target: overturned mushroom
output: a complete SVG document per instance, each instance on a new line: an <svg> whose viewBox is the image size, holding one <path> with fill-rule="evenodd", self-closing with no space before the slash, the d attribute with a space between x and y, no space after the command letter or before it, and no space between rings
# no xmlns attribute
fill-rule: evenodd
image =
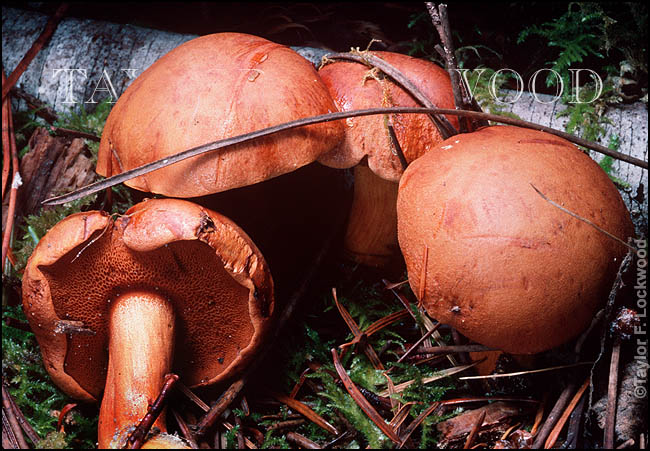
<svg viewBox="0 0 650 451"><path fill-rule="evenodd" d="M400 146L408 164L435 147L444 138L427 115L397 114L350 118L346 120L345 138L336 148L320 157L318 162L334 168L349 168L354 166L355 181L353 202L345 238L345 249L349 257L358 262L372 266L385 266L399 251L397 241L397 223L395 207L397 196L398 182L404 169L396 153L395 144ZM421 106L406 91L362 64L342 61L325 65L319 73L341 111L378 107L406 106ZM453 94L449 75L440 67L430 62L391 52L371 52L404 74L414 84L439 108L454 108ZM449 121L457 127L457 117L448 117ZM389 125L394 129L396 143L390 135Z"/></svg>
<svg viewBox="0 0 650 451"><path fill-rule="evenodd" d="M626 248L623 244L553 205L537 192L624 241L634 233L629 214L615 186L597 164L568 141L539 131L507 126L494 126L450 138L409 166L401 179L397 206L399 243L406 261L411 287L430 314L440 321L451 325L476 342L514 354L531 354L547 350L567 342L585 329L606 299Z"/></svg>
<svg viewBox="0 0 650 451"><path fill-rule="evenodd" d="M114 106L106 122L99 150L97 172L105 176L111 176L200 145L301 118L334 112L336 108L330 94L311 64L292 49L256 36L238 33L219 33L200 37L184 43L159 59L131 83ZM212 152L183 161L126 182L128 186L143 191L184 198L207 195L257 183L292 171L316 160L318 156L334 147L343 138L343 125L338 121L298 128L235 146L221 152Z"/></svg>
<svg viewBox="0 0 650 451"><path fill-rule="evenodd" d="M272 324L274 305L273 282L263 257L246 234L227 218L187 201L159 198L139 203L114 221L101 211L77 213L58 223L38 244L27 265L23 280L23 306L40 346L45 366L55 383L70 396L87 401L101 401L98 438L100 447L122 446L128 434L146 413L149 405L160 392L165 374L174 371L189 386L201 386L215 383L231 377L250 362ZM63 322L76 324L76 330L56 328ZM164 418L162 414L154 426L165 432Z"/></svg>

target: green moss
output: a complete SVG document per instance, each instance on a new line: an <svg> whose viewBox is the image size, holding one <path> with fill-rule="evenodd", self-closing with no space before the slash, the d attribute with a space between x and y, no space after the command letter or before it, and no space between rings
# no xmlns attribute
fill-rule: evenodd
<svg viewBox="0 0 650 451"><path fill-rule="evenodd" d="M275 430L270 430L265 435L264 442L261 447L263 449L289 449L291 448L289 444L284 436L274 436Z"/></svg>
<svg viewBox="0 0 650 451"><path fill-rule="evenodd" d="M25 267L28 259L41 238L56 224L71 214L79 212L89 205L96 201L96 194L59 206L49 209L41 209L38 215L30 215L24 218L24 223L21 227L22 237L18 238L13 248L17 261L15 269L18 273Z"/></svg>
<svg viewBox="0 0 650 451"><path fill-rule="evenodd" d="M225 435L226 441L226 449L237 449L237 432L238 434L240 428L238 424L231 429L226 431Z"/></svg>
<svg viewBox="0 0 650 451"><path fill-rule="evenodd" d="M107 98L98 103L94 111L90 113L85 110L85 108L81 108L77 111L72 109L67 113L62 113L54 124L57 127L69 129L92 134L99 137L102 135L103 129L107 118L114 104L110 102L111 98ZM99 147L99 143L94 141L85 140L91 152L93 159L93 164L96 164L96 160Z"/></svg>
<svg viewBox="0 0 650 451"><path fill-rule="evenodd" d="M10 326L2 326L2 375L11 395L36 432L43 439L35 446L43 448L60 448L65 447L86 448L94 448L97 427L96 416L89 419L76 412L72 414L72 424L66 426L66 434L56 433L57 414L69 401L67 397L57 389L46 372L33 334ZM2 313L3 323L8 317L18 321L27 322L20 307L5 306Z"/></svg>
<svg viewBox="0 0 650 451"><path fill-rule="evenodd" d="M376 449L387 447L390 441L372 421L368 417L361 409L347 392L336 384L334 382L330 375L324 372L319 372L312 376L318 378L325 389L319 395L329 401L324 405L329 410L338 410L354 428L365 440L370 448Z"/></svg>

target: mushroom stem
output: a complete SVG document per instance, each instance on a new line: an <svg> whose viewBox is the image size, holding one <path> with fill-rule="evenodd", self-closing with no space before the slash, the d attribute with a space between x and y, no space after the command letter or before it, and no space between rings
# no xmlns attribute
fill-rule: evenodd
<svg viewBox="0 0 650 451"><path fill-rule="evenodd" d="M354 195L345 238L345 251L348 257L359 263L377 267L386 266L399 250L397 236L397 217L396 208L398 188L398 183L385 180L375 174L368 166L358 165L354 169Z"/></svg>
<svg viewBox="0 0 650 451"><path fill-rule="evenodd" d="M157 397L162 387L165 377L171 370L175 325L175 317L171 303L159 295L144 291L138 291L119 296L112 307L109 329L109 357L106 384L99 417L98 440L99 448L122 448L129 433L147 413L150 405ZM164 409L152 426L162 432L166 431Z"/></svg>

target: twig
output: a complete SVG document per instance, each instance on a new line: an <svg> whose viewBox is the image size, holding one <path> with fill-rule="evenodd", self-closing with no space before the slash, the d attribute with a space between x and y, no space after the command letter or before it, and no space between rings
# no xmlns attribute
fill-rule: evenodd
<svg viewBox="0 0 650 451"><path fill-rule="evenodd" d="M390 282L386 279L382 279L382 281L385 285L386 290L387 289L395 289L400 287L409 283L409 280L407 279L403 281L394 283Z"/></svg>
<svg viewBox="0 0 650 451"><path fill-rule="evenodd" d="M390 425L385 422L385 421L366 399L352 381L341 363L337 352L334 347L331 351L335 368L345 387L354 400L364 412L390 440L397 444L400 444L400 439Z"/></svg>
<svg viewBox="0 0 650 451"><path fill-rule="evenodd" d="M360 329L345 307L339 303L337 296L336 288L332 288L332 294L339 313L354 336L353 343L358 344L370 361L376 370L383 370L385 369L381 361L372 347L367 342L366 336Z"/></svg>
<svg viewBox="0 0 650 451"><path fill-rule="evenodd" d="M152 426L162 411L166 400L171 389L175 383L179 378L179 376L175 374L167 374L159 395L150 407L147 413L133 431L129 435L126 440L126 449L139 449L143 445Z"/></svg>
<svg viewBox="0 0 650 451"><path fill-rule="evenodd" d="M101 138L93 134L85 132L58 127L49 126L45 127L49 132L57 136L67 137L72 138L81 138L96 142L100 142Z"/></svg>
<svg viewBox="0 0 650 451"><path fill-rule="evenodd" d="M548 401L549 395L549 391L543 394L543 398L538 407L533 424L530 431L531 435L534 436L536 435L539 428L542 423L543 418L545 409Z"/></svg>
<svg viewBox="0 0 650 451"><path fill-rule="evenodd" d="M10 134L9 132L10 128L9 111L11 102L7 101L2 103L2 144L3 156L2 179L2 201L4 202L5 195L11 167L11 153ZM5 79L4 69L3 69L2 76L3 83Z"/></svg>
<svg viewBox="0 0 650 451"><path fill-rule="evenodd" d="M437 323L433 328L429 330L415 343L399 358L397 362L400 363L404 361L409 354L417 348L420 344L434 333L441 325L441 323Z"/></svg>
<svg viewBox="0 0 650 451"><path fill-rule="evenodd" d="M421 379L421 384L427 384L450 376L466 370L473 367L477 365L480 361L471 364L465 365L449 368L439 371L432 376ZM401 392L411 385L416 381L414 380L410 380L399 384L395 386L395 392ZM380 392L380 396L388 396L388 391Z"/></svg>
<svg viewBox="0 0 650 451"><path fill-rule="evenodd" d="M398 448L402 448L407 442L411 435L420 424L433 412L441 405L439 402L434 402L408 425L400 438L401 439Z"/></svg>
<svg viewBox="0 0 650 451"><path fill-rule="evenodd" d="M517 402L535 404L539 404L539 401L534 399L513 397L511 396L487 397L485 396L480 397L458 398L449 400L445 400L440 402L443 406L452 406L470 403L483 402L495 402L499 401L508 402Z"/></svg>
<svg viewBox="0 0 650 451"><path fill-rule="evenodd" d="M17 418L11 404L11 396L5 386L3 380L2 389L3 418L5 415L9 428L13 432L12 438L15 438L19 448L22 449L30 449L25 439ZM4 427L4 420L3 425Z"/></svg>
<svg viewBox="0 0 650 451"><path fill-rule="evenodd" d="M58 8L54 15L49 19L43 31L42 32L13 71L9 76L6 83L3 83L2 90L2 102L6 99L9 92L36 56L54 33L59 23L62 19L69 6L67 3L62 3Z"/></svg>
<svg viewBox="0 0 650 451"><path fill-rule="evenodd" d="M574 348L574 352L576 357L576 362L579 360L582 348L587 338L591 332L604 316L605 310L601 308L594 316L590 325L580 336L577 340Z"/></svg>
<svg viewBox="0 0 650 451"><path fill-rule="evenodd" d="M567 437L565 443L567 449L576 449L578 444L578 440L580 435L580 428L585 405L586 405L586 397L582 396L578 404L571 414L567 433Z"/></svg>
<svg viewBox="0 0 650 451"><path fill-rule="evenodd" d="M354 428L351 425L345 416L338 411L334 411L335 415L339 418L339 420L347 426L347 430L334 439L329 442L325 443L322 447L324 449L333 449L335 445L342 441L350 436L354 436L355 432Z"/></svg>
<svg viewBox="0 0 650 451"><path fill-rule="evenodd" d="M244 438L244 442L246 446L250 449L257 449L257 447L252 441L245 437ZM226 421L222 423L224 427L230 431L234 428L234 426Z"/></svg>
<svg viewBox="0 0 650 451"><path fill-rule="evenodd" d="M287 420L278 422L271 425L265 431L276 431L288 429L292 428L294 429L306 423L306 420L303 418L297 418L299 419Z"/></svg>
<svg viewBox="0 0 650 451"><path fill-rule="evenodd" d="M391 78L405 90L417 101L423 106L429 108L438 108L418 87L405 76L399 70L382 59L374 55L368 51L360 52L354 52L329 54L325 55L326 60L335 59L348 60L374 67L380 70ZM434 113L429 115L434 124L443 138L446 139L459 133L446 117Z"/></svg>
<svg viewBox="0 0 650 451"><path fill-rule="evenodd" d="M242 421L239 415L235 415L235 426L237 426L237 433L236 431L237 439L237 449L244 449L245 447L245 443L244 436L242 430Z"/></svg>
<svg viewBox="0 0 650 451"><path fill-rule="evenodd" d="M190 445L192 449L198 449L198 445L196 442L194 435L180 414L174 409L170 409L176 421L183 436L187 441Z"/></svg>
<svg viewBox="0 0 650 451"><path fill-rule="evenodd" d="M430 319L426 315L420 314L421 321L419 320L417 315L412 310L408 301L405 296L394 288L388 288L390 284L386 279L382 279L382 281L387 288L391 290L395 297L400 301L407 311L412 317L415 323L422 329L430 330L436 328ZM447 354L446 357L455 368L459 364L452 354ZM439 332L437 330L432 333L433 338L439 343L444 343ZM426 338L424 342L426 344L431 344L430 338ZM425 254L429 251L425 250Z"/></svg>
<svg viewBox="0 0 650 451"><path fill-rule="evenodd" d="M395 132L393 125L389 122L388 127L389 136L393 145L395 149L395 153L399 160L403 170L404 170L408 167L408 163Z"/></svg>
<svg viewBox="0 0 650 451"><path fill-rule="evenodd" d="M468 436L464 445L463 449L470 449L485 419L487 412L488 411L484 409L479 416L473 426L471 431Z"/></svg>
<svg viewBox="0 0 650 451"><path fill-rule="evenodd" d="M395 399L395 385L392 379L389 374L389 371L383 371L382 374L386 380L387 385L388 397L390 401L391 409L394 412L399 411L403 408L401 402L397 399ZM391 427L395 430L396 433L399 433L398 428L395 424L395 415L390 422Z"/></svg>
<svg viewBox="0 0 650 451"><path fill-rule="evenodd" d="M622 244L636 253L637 249L619 238L603 229L589 220L572 212L550 199L546 196L537 188L531 183L531 187L545 200L557 208L573 217L589 225L594 228L598 231L615 240Z"/></svg>
<svg viewBox="0 0 650 451"><path fill-rule="evenodd" d="M298 381L297 381L289 395L290 398L295 398L297 395L300 389L304 384L306 380L306 377L309 372L311 372L311 370L308 366L301 374Z"/></svg>
<svg viewBox="0 0 650 451"><path fill-rule="evenodd" d="M563 390L536 437L531 449L540 449L546 440L570 398L575 393L576 387L576 383L571 382Z"/></svg>
<svg viewBox="0 0 650 451"><path fill-rule="evenodd" d="M578 390L560 418L555 425L550 433L548 438L545 443L544 448L549 449L553 448L558 437L569 417L583 396L585 391L589 385L591 378L587 377L583 384Z"/></svg>
<svg viewBox="0 0 650 451"><path fill-rule="evenodd" d="M426 7L432 20L434 26L439 34L442 45L441 53L445 61L445 66L450 76L455 103L457 109L467 109L472 110L477 103L468 102L463 95L461 89L462 79L459 74L455 54L455 49L454 45L447 13L447 6L441 3L437 8L432 2L426 2ZM466 118L460 118L459 121L461 134L467 132L469 129ZM488 125L484 123L476 125ZM477 111L481 111L480 106Z"/></svg>
<svg viewBox="0 0 650 451"><path fill-rule="evenodd" d="M490 378L513 377L522 375L533 374L557 370L561 369L570 368L583 365L591 365L595 362L577 362L579 363L565 365L555 366L541 369L524 371L509 373L503 373L481 376L473 376L461 377L458 379L462 380L485 379Z"/></svg>
<svg viewBox="0 0 650 451"><path fill-rule="evenodd" d="M19 98L25 101L29 107L33 109L35 114L51 124L58 120L58 115L53 109L39 99L20 88L14 86L11 90L11 93L13 97Z"/></svg>
<svg viewBox="0 0 650 451"><path fill-rule="evenodd" d="M451 330L451 334L454 345L459 346L465 346L468 340L463 336L459 333L457 329L452 327ZM469 355L469 353L474 351L459 351L457 357L461 364L466 364L471 362L472 360Z"/></svg>
<svg viewBox="0 0 650 451"><path fill-rule="evenodd" d="M2 449L19 449L20 445L10 423L5 411L3 406L2 413Z"/></svg>
<svg viewBox="0 0 650 451"><path fill-rule="evenodd" d="M9 195L9 201L6 218L5 227L2 239L1 265L3 269L6 263L6 259L9 249L11 239L13 235L18 189L22 184L22 180L19 171L19 164L14 131L10 97L6 97L2 102L2 115L7 117L7 122L8 126L7 131L3 130L3 135L7 134L6 140L3 136L3 142L8 141L11 158L11 164L12 180ZM4 68L2 70L2 83L3 89L7 83Z"/></svg>
<svg viewBox="0 0 650 451"><path fill-rule="evenodd" d="M228 407L241 391L247 380L249 373L245 373L241 378L237 380L228 387L211 407L209 411L205 414L196 426L195 436L200 437L202 436L207 432L208 428L212 426L218 417L222 415Z"/></svg>
<svg viewBox="0 0 650 451"><path fill-rule="evenodd" d="M623 275L627 272L635 252L629 250L624 258L621 262L607 300L604 310L605 323L610 325L612 318L616 297L619 289L623 286ZM603 327L601 332L600 341L600 350L596 359L591 368L591 374L592 382L594 379L594 374L596 367L605 353L605 345L607 337L607 327ZM594 386L590 386L589 401L587 409L591 412L592 408Z"/></svg>
<svg viewBox="0 0 650 451"><path fill-rule="evenodd" d="M304 436L295 432L287 432L286 437L287 441L305 449L323 449L318 444L310 440Z"/></svg>
<svg viewBox="0 0 650 451"><path fill-rule="evenodd" d="M405 310L400 310L400 311L389 314L376 321L367 327L364 333L366 337L370 337L384 328L397 321L404 319L409 313Z"/></svg>
<svg viewBox="0 0 650 451"><path fill-rule="evenodd" d="M205 412L209 412L210 408L206 403L190 390L180 379L177 383L177 388L184 394L200 408Z"/></svg>
<svg viewBox="0 0 650 451"><path fill-rule="evenodd" d="M445 346L423 347L417 350L418 354L430 354L453 353L473 352L494 351L495 349L487 347L483 345L477 345Z"/></svg>
<svg viewBox="0 0 650 451"><path fill-rule="evenodd" d="M599 144L588 141L568 133L522 120L480 112L450 109L424 108L393 107L389 108L375 108L332 113L306 118L299 119L237 136L216 141L192 148L121 173L93 183L67 194L43 200L42 205L58 205L78 199L134 178L198 155L232 146L283 131L317 123L328 122L353 117L390 113L411 114L436 113L487 119L498 122L543 131L561 137L581 146L646 169L648 168L648 162L609 149Z"/></svg>
<svg viewBox="0 0 650 451"><path fill-rule="evenodd" d="M605 425L603 447L605 449L613 449L614 445L614 438L618 387L618 376L620 356L621 342L620 337L616 337L613 347L612 352L609 373L608 389Z"/></svg>
<svg viewBox="0 0 650 451"><path fill-rule="evenodd" d="M400 428L404 422L408 417L411 410L416 403L417 402L408 402L399 408L393 418L390 422L391 427L398 433Z"/></svg>
<svg viewBox="0 0 650 451"><path fill-rule="evenodd" d="M500 440L506 440L511 433L518 428L521 424L522 423L516 423L511 426L504 432L500 438Z"/></svg>
<svg viewBox="0 0 650 451"><path fill-rule="evenodd" d="M9 394L7 389L3 385L3 389L5 390L9 400L13 415L15 416L19 424L29 440L35 445L42 439L40 437L32 427L28 420L25 417L23 413L16 403L12 396ZM3 395L4 398L4 391Z"/></svg>
<svg viewBox="0 0 650 451"><path fill-rule="evenodd" d="M61 410L58 416L58 419L56 429L59 432L65 432L64 423L65 417L78 405L75 403L67 403Z"/></svg>
<svg viewBox="0 0 650 451"><path fill-rule="evenodd" d="M290 408L300 413L314 423L328 432L336 436L340 433L337 429L310 408L306 404L282 394L278 393L273 393L271 396L281 403L285 404Z"/></svg>
<svg viewBox="0 0 650 451"><path fill-rule="evenodd" d="M387 289L391 290L395 296L402 304L407 312L412 318L417 325L418 321L416 314L412 309L407 299L400 293L396 289L397 287L392 284L386 279L381 279Z"/></svg>

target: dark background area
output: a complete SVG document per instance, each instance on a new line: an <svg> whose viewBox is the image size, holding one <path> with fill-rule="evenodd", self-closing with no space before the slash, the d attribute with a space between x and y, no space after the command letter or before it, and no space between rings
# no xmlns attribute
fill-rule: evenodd
<svg viewBox="0 0 650 451"><path fill-rule="evenodd" d="M216 32L233 31L255 34L285 45L322 47L336 51L346 51L353 47L365 48L372 39L379 39L383 42L373 44L373 50L388 50L406 53L418 49L413 55L419 57L436 56L432 46L439 42L423 2L342 2L335 3L213 2L120 2L112 3L72 2L67 16L130 24L181 33L207 34ZM569 2L458 2L447 5L456 47L471 46L477 49L466 52L465 67L472 68L480 64L496 69L509 68L519 72L526 82L537 68L550 67L547 63L557 57L558 48L549 45L538 37L533 36L518 44L517 39L522 30L532 25L540 25L559 17L567 11ZM633 15L642 15L647 25L647 8L642 3L599 3L608 13L622 24L636 20ZM602 58L587 56L580 66L593 69L604 75L606 67L625 58L620 49L614 47ZM39 2L8 2L9 6L36 10L52 15L59 3ZM638 46L647 47L647 29L644 36L638 36ZM538 92L544 92L545 86L540 84Z"/></svg>

